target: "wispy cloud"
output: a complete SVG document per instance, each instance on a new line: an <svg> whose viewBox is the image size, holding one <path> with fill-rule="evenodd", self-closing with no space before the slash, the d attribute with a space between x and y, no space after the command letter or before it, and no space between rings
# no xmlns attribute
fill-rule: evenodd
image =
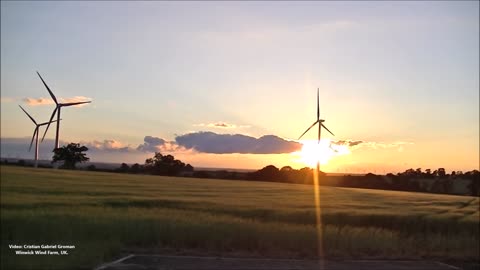
<svg viewBox="0 0 480 270"><path fill-rule="evenodd" d="M351 147L358 145L363 143L363 141L359 140L341 140L337 141L332 141L332 144L339 145L345 145Z"/></svg>
<svg viewBox="0 0 480 270"><path fill-rule="evenodd" d="M408 145L412 145L415 143L411 142L400 141L392 142L375 142L371 141L353 140L340 140L330 142L334 145L340 145L347 146L352 149L364 148L365 147L373 149L380 149L395 148L399 151L403 151L405 146Z"/></svg>
<svg viewBox="0 0 480 270"><path fill-rule="evenodd" d="M215 123L211 123L206 126L212 127L225 128L236 128L236 125L225 123L227 122L219 122Z"/></svg>
<svg viewBox="0 0 480 270"><path fill-rule="evenodd" d="M402 147L406 145L411 145L414 143L410 142L396 141L398 142L365 142L364 145L372 148L375 149L384 148L382 149L389 148L395 148Z"/></svg>
<svg viewBox="0 0 480 270"><path fill-rule="evenodd" d="M47 105L54 104L54 101L50 98L42 98L44 97L38 98L28 98L28 97L23 99L24 103L31 106Z"/></svg>
<svg viewBox="0 0 480 270"><path fill-rule="evenodd" d="M238 125L220 121L218 122L204 124L206 123L195 124L192 126L201 127L207 127L225 129L244 128L248 128L251 126L247 125Z"/></svg>
<svg viewBox="0 0 480 270"><path fill-rule="evenodd" d="M266 135L259 138L256 138L240 134L218 134L211 132L196 132L178 136L175 139L177 144L186 148L195 150L199 152L221 154L233 153L248 154L271 154L290 153L300 150L302 146L300 143L286 140L274 135Z"/></svg>
<svg viewBox="0 0 480 270"><path fill-rule="evenodd" d="M398 141L396 142L388 142L390 143L384 142L368 142L364 145L373 149L385 149L390 148L395 149L400 152L403 152L405 148L405 146L409 145L413 145L415 143L409 142Z"/></svg>
<svg viewBox="0 0 480 270"><path fill-rule="evenodd" d="M26 97L28 98L23 98L23 102L28 105L32 106L36 106L47 105L55 104L53 100L50 98L41 97L39 98L32 98ZM65 98L60 98L58 99L60 103L61 103L82 102L92 100L91 98L83 96L73 96L75 97ZM74 107L81 107L89 104L79 104L81 105L77 105Z"/></svg>

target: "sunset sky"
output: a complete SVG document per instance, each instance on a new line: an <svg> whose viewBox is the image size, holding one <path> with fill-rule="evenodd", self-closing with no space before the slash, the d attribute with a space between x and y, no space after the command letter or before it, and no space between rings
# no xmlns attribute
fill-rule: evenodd
<svg viewBox="0 0 480 270"><path fill-rule="evenodd" d="M479 2L411 1L379 2L136 2L132 1L106 2L9 2L1 1L1 157L34 158L27 148L35 126L20 109L19 104L40 122L48 121L54 107L47 91L36 74L38 70L56 96L65 100L93 100L88 106L62 108L61 143L80 142L90 148L88 154L92 161L142 163L156 151L170 154L196 167L248 168L257 169L270 164L280 167L289 165L298 169L307 165L302 145L316 138L316 131L308 132L300 143L296 141L302 132L312 124L316 116L316 88L320 89L321 113L326 125L336 136L325 133L322 154L328 156L321 168L328 172L398 172L410 168L460 170L479 169ZM51 126L40 149L40 158L51 158L55 126Z"/></svg>

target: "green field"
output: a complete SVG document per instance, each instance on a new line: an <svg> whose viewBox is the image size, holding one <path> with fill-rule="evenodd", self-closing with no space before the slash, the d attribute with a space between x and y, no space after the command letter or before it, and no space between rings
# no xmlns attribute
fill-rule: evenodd
<svg viewBox="0 0 480 270"><path fill-rule="evenodd" d="M287 258L315 258L317 251L314 202L312 186L278 183L214 180L43 169L1 166L1 269L88 269L132 250L141 248L142 251L164 250L197 252L201 254L263 256ZM325 255L332 258L419 258L479 261L479 199L475 197L440 195L376 190L321 187L321 196L323 228L323 242ZM49 256L15 255L8 244L76 245L68 256Z"/></svg>

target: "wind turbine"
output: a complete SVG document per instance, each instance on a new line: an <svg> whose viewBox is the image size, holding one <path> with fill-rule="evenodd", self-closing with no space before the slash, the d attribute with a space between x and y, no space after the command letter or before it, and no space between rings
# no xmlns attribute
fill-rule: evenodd
<svg viewBox="0 0 480 270"><path fill-rule="evenodd" d="M319 90L317 87L317 120L300 136L298 140L299 140L313 127L318 123L318 144L320 143L321 133L321 129L322 127L335 137L335 135L322 123L326 121L320 118L319 98Z"/></svg>
<svg viewBox="0 0 480 270"><path fill-rule="evenodd" d="M49 124L51 122L46 122L38 124L31 115L27 113L27 112L24 108L19 105L19 106L32 121L36 126L33 134L29 149L30 152L31 150L34 139L35 141L35 161L34 166L35 168L38 166L38 162L39 142L39 127L42 126ZM56 122L58 120L56 120L52 122Z"/></svg>
<svg viewBox="0 0 480 270"><path fill-rule="evenodd" d="M320 161L317 157L316 175L315 173L313 179L316 210L317 237L318 245L318 252L320 269L324 269L322 262L320 259L323 258L323 245L322 234L323 236L322 230L323 230L321 218L320 201L320 191L319 187L320 169ZM300 136L298 140L299 140L313 127L318 123L318 144L320 144L321 135L321 131L322 127L334 136L335 136L323 123L326 121L320 118L319 97L319 90L317 87L317 117L314 123Z"/></svg>
<svg viewBox="0 0 480 270"><path fill-rule="evenodd" d="M55 96L50 89L41 76L37 70L37 73L40 78L47 89L49 93L56 105L56 106L53 112L45 130L42 140L43 141L46 134L48 130L49 126L53 119L56 112L57 112L57 121L55 143L55 148L59 148L59 138L60 118L61 108L71 106L78 105L82 104L91 103L91 101L78 102L64 103L59 103L56 98Z"/></svg>

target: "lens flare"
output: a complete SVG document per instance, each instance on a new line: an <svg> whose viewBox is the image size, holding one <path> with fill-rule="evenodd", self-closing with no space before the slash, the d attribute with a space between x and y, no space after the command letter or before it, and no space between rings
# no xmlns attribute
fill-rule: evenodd
<svg viewBox="0 0 480 270"><path fill-rule="evenodd" d="M317 253L319 265L319 269L324 269L324 256L323 235L324 229L322 225L321 214L321 201L320 186L319 184L321 180L318 171L320 171L320 165L325 165L336 156L351 154L349 148L345 145L340 145L336 144L329 139L323 139L319 142L316 140L304 140L300 142L303 144L301 151L295 153L300 157L299 161L313 168L314 168L313 181L313 185L316 220L317 242Z"/></svg>
<svg viewBox="0 0 480 270"><path fill-rule="evenodd" d="M322 139L319 144L317 140L305 140L300 142L304 145L299 153L300 157L300 161L312 168L316 166L318 161L322 165L328 164L328 163L333 157L337 156L350 154L350 151L347 146L343 145L338 145L334 143L329 139Z"/></svg>
<svg viewBox="0 0 480 270"><path fill-rule="evenodd" d="M319 266L319 270L324 270L324 260L323 262L324 257L323 236L323 226L321 218L321 214L320 191L319 181L320 181L319 175L320 167L320 163L317 162L316 169L314 171L313 180L314 197L316 216L317 243L317 251Z"/></svg>

